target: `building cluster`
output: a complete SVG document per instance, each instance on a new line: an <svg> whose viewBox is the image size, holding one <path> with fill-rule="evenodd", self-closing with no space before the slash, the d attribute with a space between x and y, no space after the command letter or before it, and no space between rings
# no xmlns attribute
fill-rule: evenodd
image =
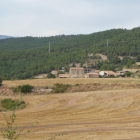
<svg viewBox="0 0 140 140"><path fill-rule="evenodd" d="M69 73L67 74L59 74L59 78L99 78L99 76L100 76L104 77L113 75L114 76L119 76L123 77L123 76L125 72L126 71L120 71L116 73L112 71L102 71L89 68L77 67L70 67Z"/></svg>

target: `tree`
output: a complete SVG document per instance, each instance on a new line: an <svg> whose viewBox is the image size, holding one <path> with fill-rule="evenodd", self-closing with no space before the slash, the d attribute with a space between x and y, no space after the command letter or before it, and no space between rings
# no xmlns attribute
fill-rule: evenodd
<svg viewBox="0 0 140 140"><path fill-rule="evenodd" d="M2 83L2 79L3 80L1 76L0 77L0 87Z"/></svg>
<svg viewBox="0 0 140 140"><path fill-rule="evenodd" d="M69 72L69 67L65 67L65 72Z"/></svg>
<svg viewBox="0 0 140 140"><path fill-rule="evenodd" d="M91 65L91 68L94 68L93 62Z"/></svg>
<svg viewBox="0 0 140 140"><path fill-rule="evenodd" d="M75 63L73 63L71 67L76 67Z"/></svg>
<svg viewBox="0 0 140 140"><path fill-rule="evenodd" d="M80 67L83 67L83 63L80 63Z"/></svg>
<svg viewBox="0 0 140 140"><path fill-rule="evenodd" d="M131 68L132 64L132 62L133 61L129 60L126 65L127 68Z"/></svg>
<svg viewBox="0 0 140 140"><path fill-rule="evenodd" d="M20 91L23 93L28 93L32 91L33 88L34 87L28 84L27 85L23 85L20 87Z"/></svg>
<svg viewBox="0 0 140 140"><path fill-rule="evenodd" d="M137 55L136 60L138 62L140 62L140 55Z"/></svg>
<svg viewBox="0 0 140 140"><path fill-rule="evenodd" d="M128 77L130 77L132 73L131 72L127 72L124 74Z"/></svg>
<svg viewBox="0 0 140 140"><path fill-rule="evenodd" d="M53 73L48 73L47 78L55 78L55 75L51 74Z"/></svg>
<svg viewBox="0 0 140 140"><path fill-rule="evenodd" d="M58 71L57 76L59 76L59 74L66 74L62 71Z"/></svg>

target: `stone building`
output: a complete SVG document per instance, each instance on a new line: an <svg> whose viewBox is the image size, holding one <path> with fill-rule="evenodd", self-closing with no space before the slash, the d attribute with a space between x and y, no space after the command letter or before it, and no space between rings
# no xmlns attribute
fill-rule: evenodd
<svg viewBox="0 0 140 140"><path fill-rule="evenodd" d="M96 72L92 73L87 73L85 74L85 78L99 78L99 73L94 73Z"/></svg>
<svg viewBox="0 0 140 140"><path fill-rule="evenodd" d="M70 72L71 78L84 78L84 68L80 67L79 68L75 67L70 67Z"/></svg>

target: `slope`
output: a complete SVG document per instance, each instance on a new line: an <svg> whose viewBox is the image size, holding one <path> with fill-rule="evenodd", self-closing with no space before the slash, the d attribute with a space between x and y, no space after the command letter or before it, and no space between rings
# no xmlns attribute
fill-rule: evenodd
<svg viewBox="0 0 140 140"><path fill-rule="evenodd" d="M114 70L119 65L124 65L129 61L129 59L123 64L124 60L120 61L118 58L118 55L125 56L129 55L136 56L140 53L140 43L139 38L140 32L140 28L136 28L131 30L121 29L114 29L87 35L71 35L67 36L63 35L62 36L46 37L28 37L8 39L4 40L0 40L0 74L8 79L23 79L30 78L35 75L42 73L47 73L54 69L61 69L62 66L67 67L69 63L83 63L88 60L88 53L100 53L108 55L111 55L113 61L108 62L99 62L94 68L100 69L104 63L108 66L112 66L108 69ZM48 53L49 46L49 42L51 42L51 54ZM109 47L107 47L106 42L107 39L109 39ZM132 61L133 64L136 61Z"/></svg>
<svg viewBox="0 0 140 140"><path fill-rule="evenodd" d="M13 38L11 36L1 35L0 34L0 39L2 39Z"/></svg>

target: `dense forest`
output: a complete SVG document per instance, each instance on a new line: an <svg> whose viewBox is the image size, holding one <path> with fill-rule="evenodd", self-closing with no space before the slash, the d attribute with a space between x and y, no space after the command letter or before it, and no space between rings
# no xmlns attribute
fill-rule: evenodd
<svg viewBox="0 0 140 140"><path fill-rule="evenodd" d="M47 37L29 37L14 38L4 39L0 40L0 75L8 79L20 79L33 78L35 75L43 73L48 73L52 70L56 69L59 70L63 67L67 69L70 63L81 63L81 65L86 61L87 63L89 58L88 54L94 53L93 54L99 53L107 55L109 61L102 61L100 60L93 65L93 63L90 67L98 69L110 70L114 70L121 69L125 66L129 67L137 61L140 61L140 27L131 30L121 29L113 29L101 32L99 32L87 35L66 35ZM49 48L49 41L51 45L50 53L48 52ZM117 56L122 56L124 57L121 61ZM109 46L107 46L107 39L109 39ZM131 56L136 57L133 59L127 56Z"/></svg>

